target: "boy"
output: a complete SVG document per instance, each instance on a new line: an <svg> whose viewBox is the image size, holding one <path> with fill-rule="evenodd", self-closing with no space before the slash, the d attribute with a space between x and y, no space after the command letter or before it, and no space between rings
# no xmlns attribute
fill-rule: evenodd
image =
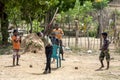
<svg viewBox="0 0 120 80"><path fill-rule="evenodd" d="M39 34L39 37L41 37L44 43L45 47L46 61L46 67L44 72L42 73L44 74L51 73L51 62L52 48L52 43L49 37L44 34L43 36L40 32Z"/></svg>
<svg viewBox="0 0 120 80"><path fill-rule="evenodd" d="M62 60L66 60L64 58L64 55L62 54L64 54L62 46L62 37L64 34L63 30L60 28L59 28L58 24L55 24L55 29L53 29L53 33L55 33L55 37L59 40L60 46L60 53L62 56Z"/></svg>
<svg viewBox="0 0 120 80"><path fill-rule="evenodd" d="M15 30L14 29L12 38L13 48L13 66L15 66L15 58L16 60L16 65L19 65L19 61L20 55L18 53L20 49L21 38L22 37L18 36L18 32L19 31Z"/></svg>
<svg viewBox="0 0 120 80"><path fill-rule="evenodd" d="M108 50L109 44L109 40L107 40L107 34L108 33L104 32L102 34L103 39L104 39L102 48L100 49L101 51L99 58L101 65L100 69L102 69L104 66L103 62L104 58L105 56L106 58L107 64L107 68L106 68L108 71L109 67L110 59L109 48Z"/></svg>

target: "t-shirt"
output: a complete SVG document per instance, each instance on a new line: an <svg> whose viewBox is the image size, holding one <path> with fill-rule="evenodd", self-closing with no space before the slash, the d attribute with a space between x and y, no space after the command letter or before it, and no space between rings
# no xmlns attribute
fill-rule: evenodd
<svg viewBox="0 0 120 80"><path fill-rule="evenodd" d="M20 37L18 36L12 36L13 49L20 49ZM19 41L16 41L17 40Z"/></svg>
<svg viewBox="0 0 120 80"><path fill-rule="evenodd" d="M55 32L55 37L60 40L62 39L62 35L64 34L62 29L60 28L59 27L57 31L57 29L53 29L54 34Z"/></svg>
<svg viewBox="0 0 120 80"><path fill-rule="evenodd" d="M42 39L44 43L45 47L49 45L52 46L52 43L49 37L48 36L44 36Z"/></svg>
<svg viewBox="0 0 120 80"><path fill-rule="evenodd" d="M109 40L105 39L104 39L103 43L102 50L108 50L109 44L110 44Z"/></svg>

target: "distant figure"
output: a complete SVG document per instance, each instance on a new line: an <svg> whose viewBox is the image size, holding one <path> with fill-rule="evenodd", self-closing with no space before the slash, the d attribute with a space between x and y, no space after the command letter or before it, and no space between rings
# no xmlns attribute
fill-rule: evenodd
<svg viewBox="0 0 120 80"><path fill-rule="evenodd" d="M62 60L66 60L64 58L64 55L62 54L64 54L62 46L62 37L64 34L64 33L62 29L58 27L58 24L55 24L55 29L53 29L53 33L55 33L55 37L59 40L60 46L60 53L62 56Z"/></svg>
<svg viewBox="0 0 120 80"><path fill-rule="evenodd" d="M109 45L110 43L108 39L107 41L107 33L105 32L101 34L103 35L102 36L104 40L102 48L100 49L101 51L99 58L100 59L101 67L98 69L102 69L104 66L103 61L105 56L106 58L107 64L107 68L105 69L109 69L110 58L109 49Z"/></svg>
<svg viewBox="0 0 120 80"><path fill-rule="evenodd" d="M15 58L16 60L16 65L19 65L19 59L20 57L19 52L20 48L21 38L18 34L18 30L14 30L13 33L12 39L13 49L13 66L15 66Z"/></svg>
<svg viewBox="0 0 120 80"><path fill-rule="evenodd" d="M43 40L45 47L46 60L46 64L45 71L44 70L43 74L51 73L51 62L52 48L52 43L49 37L44 33L44 34L40 32L41 33L37 33L38 36Z"/></svg>

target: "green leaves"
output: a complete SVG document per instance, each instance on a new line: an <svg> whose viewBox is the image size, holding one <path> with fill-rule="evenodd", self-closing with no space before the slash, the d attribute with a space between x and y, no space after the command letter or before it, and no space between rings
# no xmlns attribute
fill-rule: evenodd
<svg viewBox="0 0 120 80"><path fill-rule="evenodd" d="M102 9L107 6L107 5L109 1L110 0L96 0L93 4L94 8L98 10Z"/></svg>

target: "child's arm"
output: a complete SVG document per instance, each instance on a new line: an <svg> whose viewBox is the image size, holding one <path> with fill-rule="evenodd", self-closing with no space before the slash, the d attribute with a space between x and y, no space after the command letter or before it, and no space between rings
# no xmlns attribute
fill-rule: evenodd
<svg viewBox="0 0 120 80"><path fill-rule="evenodd" d="M21 39L20 37L18 38L14 36L12 37L12 41L13 41L17 43L17 42L22 40Z"/></svg>

